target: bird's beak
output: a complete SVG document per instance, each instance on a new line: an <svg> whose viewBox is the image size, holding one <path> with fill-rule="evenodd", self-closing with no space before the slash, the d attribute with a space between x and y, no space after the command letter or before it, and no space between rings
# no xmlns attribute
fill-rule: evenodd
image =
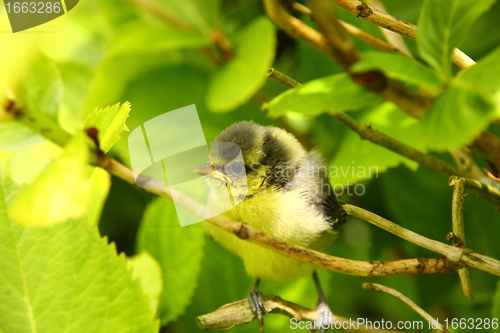
<svg viewBox="0 0 500 333"><path fill-rule="evenodd" d="M232 182L230 178L228 176L221 172L215 169L213 169L210 163L207 163L193 170L194 173L204 176L207 176L213 178L218 179L228 184Z"/></svg>

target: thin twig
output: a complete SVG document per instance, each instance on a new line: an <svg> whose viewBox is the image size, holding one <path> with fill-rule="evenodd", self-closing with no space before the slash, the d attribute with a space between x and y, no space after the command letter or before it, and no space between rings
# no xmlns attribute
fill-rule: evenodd
<svg viewBox="0 0 500 333"><path fill-rule="evenodd" d="M345 113L336 113L331 115L357 133L361 139L366 139L376 144L384 147L429 168L433 169L438 172L447 176L456 175L465 175L465 174L447 163L431 155L426 154L387 135L373 128L369 125L359 123L356 120Z"/></svg>
<svg viewBox="0 0 500 333"><path fill-rule="evenodd" d="M414 244L440 254L446 257L453 262L461 262L470 267L478 269L495 275L500 276L500 261L464 247L460 248L448 245L425 237L402 227L375 214L355 206L345 204L343 207L347 214L359 218L372 224Z"/></svg>
<svg viewBox="0 0 500 333"><path fill-rule="evenodd" d="M367 282L362 284L362 287L366 290L372 290L385 293L394 297L407 305L424 319L432 326L433 325L438 326L432 329L435 332L449 332L434 318L429 314L410 299L398 291L392 288L376 283Z"/></svg>
<svg viewBox="0 0 500 333"><path fill-rule="evenodd" d="M465 179L454 176L452 176L449 181L449 185L454 187L452 199L452 229L454 245L458 247L466 247L463 215L464 205L464 199L465 197L463 193L465 185ZM458 270L459 275L463 292L468 299L473 299L474 297L471 284L469 268L465 267Z"/></svg>
<svg viewBox="0 0 500 333"><path fill-rule="evenodd" d="M267 70L266 75L274 79L278 82L284 86L288 88L292 88L297 86L301 86L301 84L290 77L275 69L275 68L271 68Z"/></svg>
<svg viewBox="0 0 500 333"><path fill-rule="evenodd" d="M408 55L406 54L397 47L386 42L360 29L355 26L343 21L340 21L345 30L351 35L379 50L398 53L408 58Z"/></svg>
<svg viewBox="0 0 500 333"><path fill-rule="evenodd" d="M413 58L413 57L410 51L401 35L389 30L379 27L386 40L392 45L398 49L409 58ZM388 13L385 6L381 0L367 0L367 3L373 7L383 12Z"/></svg>
<svg viewBox="0 0 500 333"><path fill-rule="evenodd" d="M465 238L464 225L463 215L464 205L463 206L464 199L464 195L463 193L465 185L465 179L454 176L451 176L449 180L449 185L454 187L453 191L452 202L452 231L454 236L454 240L455 246L460 247L466 246Z"/></svg>
<svg viewBox="0 0 500 333"><path fill-rule="evenodd" d="M485 184L475 179L465 179L465 187L469 189L475 190L477 192L482 194L482 196L487 197L494 198L497 205L500 201L500 190L495 187Z"/></svg>
<svg viewBox="0 0 500 333"><path fill-rule="evenodd" d="M408 57L409 56L400 50L395 46L390 44L385 41L378 38L362 30L357 27L346 22L341 20L337 20L349 34L354 37L375 48L379 50L398 53L404 56ZM306 16L314 21L314 17L312 11L304 5L294 1L288 1L287 4L294 10Z"/></svg>
<svg viewBox="0 0 500 333"><path fill-rule="evenodd" d="M338 5L356 16L374 24L407 37L416 41L416 26L386 13L357 0L332 0ZM460 50L455 48L453 52L453 62L461 68L468 68L476 63L468 56Z"/></svg>
<svg viewBox="0 0 500 333"><path fill-rule="evenodd" d="M329 56L335 59L335 53L324 36L319 32L303 23L302 21L292 16L285 12L278 1L274 0L263 0L265 10L268 16L274 23L288 34L291 38L304 40L322 51Z"/></svg>
<svg viewBox="0 0 500 333"><path fill-rule="evenodd" d="M344 28L339 22L332 5L328 0L311 0L310 2L313 10L315 21L323 32L331 47L334 52L336 62L347 72L350 72L351 67L360 60L360 56L356 47L347 34Z"/></svg>
<svg viewBox="0 0 500 333"><path fill-rule="evenodd" d="M198 325L201 329L220 330L227 330L239 325L245 324L255 320L255 316L251 309L248 299L244 299L238 301L226 304L211 313L198 316L196 319ZM318 315L316 311L291 302L286 301L277 296L271 295L263 297L263 304L267 313L275 313L282 314L302 322L311 322L311 325L318 320ZM401 331L379 329L375 329L354 320L333 314L331 327L336 328L342 331L364 333L397 333ZM290 322L291 326L295 322Z"/></svg>

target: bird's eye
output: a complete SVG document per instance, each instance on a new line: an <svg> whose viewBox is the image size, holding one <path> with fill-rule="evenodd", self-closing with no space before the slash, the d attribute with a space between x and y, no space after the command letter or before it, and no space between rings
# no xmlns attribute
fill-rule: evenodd
<svg viewBox="0 0 500 333"><path fill-rule="evenodd" d="M231 170L236 174L238 174L242 173L244 166L242 163L233 163L231 166Z"/></svg>

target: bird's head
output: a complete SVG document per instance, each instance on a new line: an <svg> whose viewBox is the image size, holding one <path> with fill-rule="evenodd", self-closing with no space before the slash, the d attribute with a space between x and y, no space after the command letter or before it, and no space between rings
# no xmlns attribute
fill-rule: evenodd
<svg viewBox="0 0 500 333"><path fill-rule="evenodd" d="M282 187L292 180L296 170L306 162L306 152L299 142L290 134L283 130L275 127L258 125L251 121L244 121L233 124L216 137L212 145L208 163L196 169L196 173L207 176L207 183L213 190L224 189L229 185L235 192L232 196L241 197L244 192L246 197L255 195L271 187L277 189Z"/></svg>

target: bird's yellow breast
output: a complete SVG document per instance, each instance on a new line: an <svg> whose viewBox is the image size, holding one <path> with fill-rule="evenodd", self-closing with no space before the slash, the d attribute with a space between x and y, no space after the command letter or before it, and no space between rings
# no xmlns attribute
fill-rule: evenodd
<svg viewBox="0 0 500 333"><path fill-rule="evenodd" d="M324 231L329 230L329 225L318 212L314 211L299 193L295 191L277 192L270 188L264 192L246 199L234 208L223 214L232 219L244 222L268 234L285 241L298 245L318 250L323 250L332 242L335 236ZM295 278L312 273L313 267L240 239L234 235L204 222L204 226L208 234L225 247L239 256L243 259L248 274L262 279L282 281ZM217 208L217 201L213 200L208 205Z"/></svg>

